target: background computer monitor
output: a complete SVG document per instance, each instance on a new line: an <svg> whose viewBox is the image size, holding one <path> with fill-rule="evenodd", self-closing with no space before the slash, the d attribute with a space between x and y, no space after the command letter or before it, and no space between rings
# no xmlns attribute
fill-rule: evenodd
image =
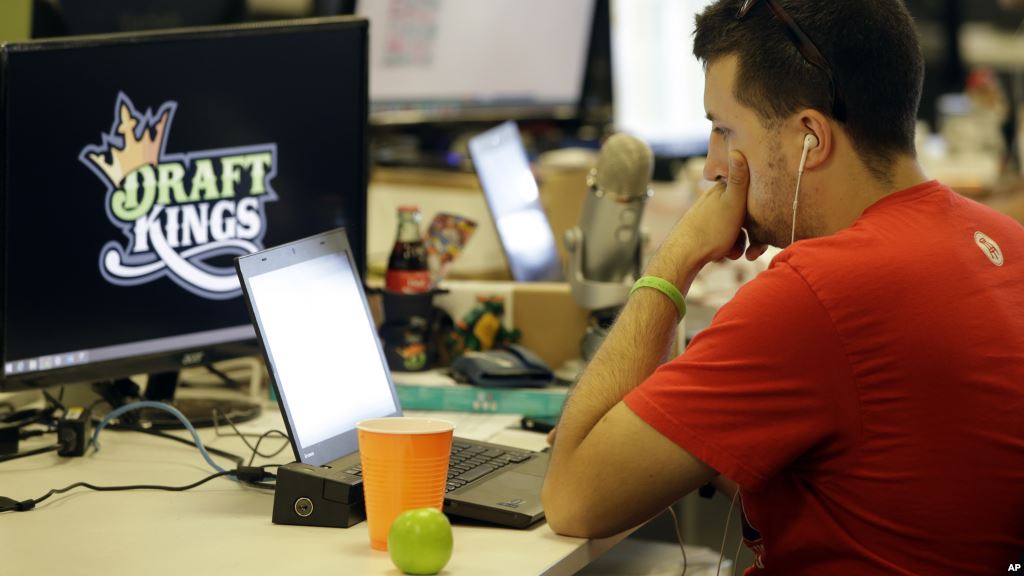
<svg viewBox="0 0 1024 576"><path fill-rule="evenodd" d="M712 2L708 0L611 0L610 11L611 68L613 97L613 122L616 130L634 135L648 142L658 157L682 157L706 154L710 127L703 105L704 73L702 65L693 55L694 16Z"/></svg>
<svg viewBox="0 0 1024 576"><path fill-rule="evenodd" d="M347 228L361 274L365 272L367 65L367 23L362 19L338 18L175 32L44 41L4 46L1 59L0 208L4 225L0 234L0 350L3 366L0 390L116 378L132 374L160 372L258 352L233 265L233 257L340 226Z"/></svg>
<svg viewBox="0 0 1024 576"><path fill-rule="evenodd" d="M355 12L370 19L372 25L370 91L372 124L491 120L514 118L567 118L576 116L581 100L595 0L443 0L360 0Z"/></svg>

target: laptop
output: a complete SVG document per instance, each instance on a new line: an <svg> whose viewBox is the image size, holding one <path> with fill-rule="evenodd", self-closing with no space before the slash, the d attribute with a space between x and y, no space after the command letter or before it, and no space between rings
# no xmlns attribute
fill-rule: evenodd
<svg viewBox="0 0 1024 576"><path fill-rule="evenodd" d="M526 152L521 140L517 123L508 121L469 139L468 148L513 278L516 282L563 281L563 274L555 238L540 199L538 185L530 168Z"/></svg>
<svg viewBox="0 0 1024 576"><path fill-rule="evenodd" d="M329 468L362 493L356 422L369 418L400 416L402 411L344 229L338 229L237 258L237 271L297 460L308 466ZM548 454L455 437L443 510L449 515L518 528L525 528L544 518L540 496L548 461Z"/></svg>

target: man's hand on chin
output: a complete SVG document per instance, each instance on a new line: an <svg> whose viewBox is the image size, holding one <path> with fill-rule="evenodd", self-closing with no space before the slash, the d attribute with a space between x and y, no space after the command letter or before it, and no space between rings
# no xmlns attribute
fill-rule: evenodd
<svg viewBox="0 0 1024 576"><path fill-rule="evenodd" d="M731 150L729 158L729 173L726 180L718 182L703 194L675 225L648 265L644 273L661 277L674 283L685 294L692 279L703 265L725 258L737 259L745 254L748 259L753 260L762 255L768 246L761 244L747 244L747 237L742 227L746 214L749 183L749 171L745 157L738 150ZM692 262L695 257L699 263L695 270L680 269L680 263Z"/></svg>

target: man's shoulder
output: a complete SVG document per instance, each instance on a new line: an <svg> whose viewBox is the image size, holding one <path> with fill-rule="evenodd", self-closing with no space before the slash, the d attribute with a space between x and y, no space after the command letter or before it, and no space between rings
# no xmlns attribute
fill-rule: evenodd
<svg viewBox="0 0 1024 576"><path fill-rule="evenodd" d="M947 187L934 180L886 196L867 208L861 216L848 227L829 235L800 241L784 250L773 260L773 265L788 265L801 274L822 273L839 281L846 277L864 278L877 274L891 275L907 268L902 260L925 263L932 258L941 257L941 243L936 244L931 237L940 238L950 229L958 225L956 221L960 197Z"/></svg>
<svg viewBox="0 0 1024 576"><path fill-rule="evenodd" d="M854 273L863 273L863 266L870 266L873 261L885 258L883 254L887 249L887 241L868 231L845 231L825 237L803 240L780 252L772 261L766 271L781 276L793 276L807 280L809 276L824 275L835 278Z"/></svg>
<svg viewBox="0 0 1024 576"><path fill-rule="evenodd" d="M791 263L789 255L784 251L775 256L767 268L741 287L727 305L735 312L749 309L762 310L770 309L775 311L813 306L818 306L818 297L801 269Z"/></svg>
<svg viewBox="0 0 1024 576"><path fill-rule="evenodd" d="M940 257L927 255L912 236L886 235L868 227L847 229L831 236L800 241L778 254L764 273L756 279L762 282L766 298L778 298L785 289L798 284L803 286L799 298L810 297L826 309L836 306L848 307L862 305L869 306L883 296L879 292L892 285L913 283L919 266L928 266L923 261ZM751 288L758 289L757 283L752 282Z"/></svg>

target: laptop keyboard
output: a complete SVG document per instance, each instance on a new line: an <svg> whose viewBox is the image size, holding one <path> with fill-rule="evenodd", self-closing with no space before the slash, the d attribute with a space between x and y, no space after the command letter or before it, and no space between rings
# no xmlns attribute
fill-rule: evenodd
<svg viewBox="0 0 1024 576"><path fill-rule="evenodd" d="M533 454L527 451L516 450L470 443L460 439L453 442L446 487L446 493L460 488L510 464L519 463L530 459ZM356 465L343 472L362 477L361 465Z"/></svg>
<svg viewBox="0 0 1024 576"><path fill-rule="evenodd" d="M459 488L509 464L523 462L531 457L531 453L494 447L471 444L457 439L453 444L449 465L448 479L446 487L446 493Z"/></svg>

